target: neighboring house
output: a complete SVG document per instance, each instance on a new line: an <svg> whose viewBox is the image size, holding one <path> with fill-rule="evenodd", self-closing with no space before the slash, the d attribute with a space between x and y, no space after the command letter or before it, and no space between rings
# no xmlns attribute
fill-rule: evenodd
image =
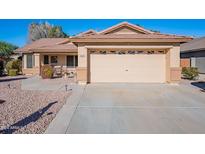
<svg viewBox="0 0 205 154"><path fill-rule="evenodd" d="M189 67L189 66L193 67L197 67L198 68L200 73L205 73L205 37L201 37L203 38L197 38L193 40L188 42L181 45L181 57L182 65L185 67Z"/></svg>
<svg viewBox="0 0 205 154"><path fill-rule="evenodd" d="M157 33L135 25L125 22L124 22L98 32L91 30L70 38L47 38L38 40L22 48L17 49L16 52L20 52L23 53L23 72L26 74L40 74L41 66L46 64L53 65L58 65L66 67L70 69L76 70L77 80L79 83L112 82L134 82L157 83L174 82L179 81L181 77L180 58L180 44L193 39L189 37L165 34Z"/></svg>

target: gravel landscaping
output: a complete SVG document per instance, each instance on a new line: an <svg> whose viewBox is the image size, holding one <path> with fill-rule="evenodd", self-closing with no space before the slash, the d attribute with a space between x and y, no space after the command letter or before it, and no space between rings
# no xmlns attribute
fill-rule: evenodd
<svg viewBox="0 0 205 154"><path fill-rule="evenodd" d="M18 77L14 78L6 77L1 77L0 80L0 133L44 133L49 124L56 115L57 113L65 103L67 97L71 95L71 91L49 91L27 90L21 90L21 80L25 80L25 77Z"/></svg>

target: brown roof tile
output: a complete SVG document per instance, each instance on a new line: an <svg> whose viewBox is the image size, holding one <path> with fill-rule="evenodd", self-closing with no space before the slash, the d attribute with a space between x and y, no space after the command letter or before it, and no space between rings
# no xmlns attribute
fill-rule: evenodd
<svg viewBox="0 0 205 154"><path fill-rule="evenodd" d="M205 37L201 37L203 38L199 38L193 39L193 40L183 44L181 44L180 48L181 46L181 52L187 52L201 50L203 49L204 51L205 47Z"/></svg>
<svg viewBox="0 0 205 154"><path fill-rule="evenodd" d="M155 33L151 34L109 34L105 35L101 34L94 35L84 36L77 36L72 38L88 39L86 38L102 39L111 39L109 38L114 39L112 38L117 39L139 39L137 38L142 39L150 38L153 39L151 38L155 39L172 38L192 38L190 37L180 36L174 35L170 35L162 34Z"/></svg>
<svg viewBox="0 0 205 154"><path fill-rule="evenodd" d="M76 47L73 43L69 42L69 43L60 44L56 44L48 46L41 47L34 49L34 51L38 51L41 52L50 50L51 51L63 51L61 50L66 51L73 52L77 52L77 45Z"/></svg>
<svg viewBox="0 0 205 154"><path fill-rule="evenodd" d="M69 42L69 39L67 38L44 38L40 39L24 46L24 47L16 49L15 52L32 52L33 48L34 49L45 47L56 45L61 44L68 42Z"/></svg>

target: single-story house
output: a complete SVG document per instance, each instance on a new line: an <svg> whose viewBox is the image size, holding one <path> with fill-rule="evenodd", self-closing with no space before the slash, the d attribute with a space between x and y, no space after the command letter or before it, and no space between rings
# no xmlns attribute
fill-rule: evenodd
<svg viewBox="0 0 205 154"><path fill-rule="evenodd" d="M192 39L191 37L173 35L169 34L163 34L158 32L154 32L133 24L125 22L121 23L99 32L93 30L89 30L85 32L70 38L47 38L41 39L16 50L16 52L22 53L23 57L23 72L26 74L40 74L42 65L59 65L76 71L77 81L84 84L89 83L114 82L129 82L156 83L175 82L181 80L180 53L180 44L188 41Z"/></svg>
<svg viewBox="0 0 205 154"><path fill-rule="evenodd" d="M201 37L203 38L197 38L190 41L186 43L182 44L181 45L181 66L184 67L197 67L200 73L205 73L205 37Z"/></svg>

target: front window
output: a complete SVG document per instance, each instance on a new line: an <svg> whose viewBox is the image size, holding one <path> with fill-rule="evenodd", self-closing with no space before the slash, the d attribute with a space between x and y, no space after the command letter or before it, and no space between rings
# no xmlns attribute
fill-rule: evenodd
<svg viewBox="0 0 205 154"><path fill-rule="evenodd" d="M32 54L27 54L26 56L28 57L26 58L27 66L25 67L29 68L33 68L34 64L34 60L35 62L34 57Z"/></svg>
<svg viewBox="0 0 205 154"><path fill-rule="evenodd" d="M49 56L48 55L44 55L44 64L49 64Z"/></svg>
<svg viewBox="0 0 205 154"><path fill-rule="evenodd" d="M67 66L70 67L74 67L78 66L78 57L76 56L71 55L67 56Z"/></svg>
<svg viewBox="0 0 205 154"><path fill-rule="evenodd" d="M58 62L58 57L56 56L51 56L51 64L57 64Z"/></svg>

